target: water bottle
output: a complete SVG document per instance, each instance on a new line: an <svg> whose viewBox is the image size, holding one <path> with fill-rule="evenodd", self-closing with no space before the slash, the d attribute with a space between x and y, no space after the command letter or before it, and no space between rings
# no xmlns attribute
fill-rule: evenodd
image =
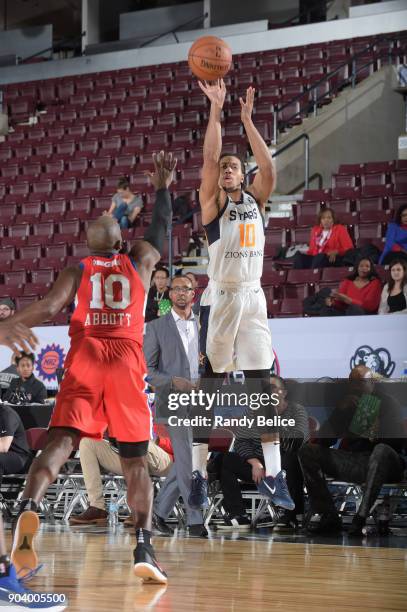
<svg viewBox="0 0 407 612"><path fill-rule="evenodd" d="M109 505L108 522L109 527L115 529L117 526L119 522L118 515L118 505L115 501L111 500Z"/></svg>
<svg viewBox="0 0 407 612"><path fill-rule="evenodd" d="M378 530L379 535L387 535L390 533L389 529L389 525L391 517L391 513L390 500L389 495L385 495L381 503L376 507L375 516L375 520Z"/></svg>

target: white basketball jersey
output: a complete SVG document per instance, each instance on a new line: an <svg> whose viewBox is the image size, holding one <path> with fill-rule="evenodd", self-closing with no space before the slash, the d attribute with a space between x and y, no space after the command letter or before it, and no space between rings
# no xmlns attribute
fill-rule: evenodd
<svg viewBox="0 0 407 612"><path fill-rule="evenodd" d="M218 283L225 283L236 284L256 281L260 280L263 269L263 259L265 238L263 218L255 199L251 194L242 191L241 199L235 203L228 195L225 205L219 212L218 216L210 223L204 226L208 241L209 263L207 272L210 279Z"/></svg>

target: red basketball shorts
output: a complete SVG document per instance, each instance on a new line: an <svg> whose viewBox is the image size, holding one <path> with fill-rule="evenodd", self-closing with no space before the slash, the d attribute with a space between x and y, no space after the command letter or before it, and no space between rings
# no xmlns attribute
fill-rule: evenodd
<svg viewBox="0 0 407 612"><path fill-rule="evenodd" d="M56 404L49 427L67 427L79 430L82 436L101 438L107 427L110 436L121 442L138 442L152 439L152 420L145 391L145 381L146 367L142 347L134 341L123 339L114 339L86 337L73 341L65 362L65 373L56 400Z"/></svg>

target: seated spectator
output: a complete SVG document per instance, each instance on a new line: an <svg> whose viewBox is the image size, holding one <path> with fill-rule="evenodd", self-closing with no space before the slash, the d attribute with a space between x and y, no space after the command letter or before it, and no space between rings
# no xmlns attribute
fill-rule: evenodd
<svg viewBox="0 0 407 612"><path fill-rule="evenodd" d="M15 363L15 356L16 355L12 354L11 359L11 365L6 368L0 372L0 398L2 392L4 396L5 391L9 388L10 384L13 379L18 377L17 369ZM0 322L14 315L16 308L14 301L10 298L4 297L6 298L0 298Z"/></svg>
<svg viewBox="0 0 407 612"><path fill-rule="evenodd" d="M341 282L338 290L332 290L329 297L325 298L325 304L320 311L320 316L327 316L348 315L353 316L357 315L376 314L380 303L381 289L381 283L373 263L368 258L361 258L357 264L354 272Z"/></svg>
<svg viewBox="0 0 407 612"><path fill-rule="evenodd" d="M367 519L384 483L402 481L404 472L404 462L401 455L406 440L399 437L403 431L402 413L398 401L387 393L392 390L387 384L377 380L378 376L365 366L359 365L352 370L347 394L341 399L326 422L321 425L316 442L304 445L298 453L310 502L311 513L321 515L319 523L308 522L308 530L313 533L326 535L341 532L342 524L324 476L329 476L341 481L363 484L363 496L358 510L353 519L349 535L360 536ZM340 448L329 448L340 441Z"/></svg>
<svg viewBox="0 0 407 612"><path fill-rule="evenodd" d="M118 181L117 188L117 192L113 197L111 206L105 214L116 218L121 228L126 229L133 225L136 218L142 209L143 204L141 195L135 194L131 191L129 182L126 178L122 178Z"/></svg>
<svg viewBox="0 0 407 612"><path fill-rule="evenodd" d="M107 524L108 514L105 507L101 474L101 468L116 475L123 475L121 463L117 448L106 439L98 440L85 437L81 439L79 449L81 465L90 506L81 514L70 518L70 524L74 525L81 524ZM173 461L171 444L168 438L163 436L149 442L147 457L147 461L150 475L162 477L167 475ZM128 525L132 525L132 520L130 516L125 522Z"/></svg>
<svg viewBox="0 0 407 612"><path fill-rule="evenodd" d="M389 269L390 278L383 288L381 298L379 309L379 314L389 314L394 313L403 314L407 314L407 261L403 261L402 259L393 259Z"/></svg>
<svg viewBox="0 0 407 612"><path fill-rule="evenodd" d="M16 309L15 303L14 302L11 298L3 297L4 298L0 298L0 320L4 320L8 318L14 314Z"/></svg>
<svg viewBox="0 0 407 612"><path fill-rule="evenodd" d="M168 285L169 277L169 273L168 269L162 266L157 266L152 276L152 285L148 293L145 314L145 319L146 323L158 318L163 313L160 313L160 303L164 300L170 302Z"/></svg>
<svg viewBox="0 0 407 612"><path fill-rule="evenodd" d="M298 252L295 254L293 264L295 269L311 269L332 266L341 266L343 257L348 250L353 249L353 244L347 229L344 225L337 223L334 211L330 208L325 208L318 214L318 224L311 229L309 248L306 254Z"/></svg>
<svg viewBox="0 0 407 612"><path fill-rule="evenodd" d="M395 215L395 221L388 224L386 235L386 239L383 251L379 260L379 264L384 265L390 264L395 258L407 261L407 204L403 204L398 209Z"/></svg>
<svg viewBox="0 0 407 612"><path fill-rule="evenodd" d="M18 378L14 378L11 382L9 387L4 396L3 401L16 404L33 403L43 403L47 397L47 391L45 385L35 377L33 373L35 358L34 354L30 354L21 352L20 356L16 356L16 363Z"/></svg>
<svg viewBox="0 0 407 612"><path fill-rule="evenodd" d="M250 483L258 483L263 479L265 474L263 453L260 437L249 437L246 432L238 431L234 446L234 451L224 454L221 471L221 486L224 496L223 505L228 514L223 525L218 525L219 529L248 529L251 522L246 513L245 505L243 501L239 480ZM290 528L298 527L297 516L303 514L304 510L303 480L298 457L298 450L309 437L308 416L304 408L300 405L291 401L287 397L287 390L283 379L278 376L271 376L271 382L273 393L279 394L278 414L295 420L295 426L280 428L281 454L282 467L286 470L288 488L295 504L295 510L285 512L283 522Z"/></svg>
<svg viewBox="0 0 407 612"><path fill-rule="evenodd" d="M18 414L10 406L0 405L0 484L3 475L18 473L22 473L28 470L33 457L28 445L26 435L23 424Z"/></svg>

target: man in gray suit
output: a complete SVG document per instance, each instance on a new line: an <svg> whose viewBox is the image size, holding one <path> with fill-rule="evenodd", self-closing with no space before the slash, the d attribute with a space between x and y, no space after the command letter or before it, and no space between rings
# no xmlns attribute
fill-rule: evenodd
<svg viewBox="0 0 407 612"><path fill-rule="evenodd" d="M172 280L169 293L173 308L170 313L147 323L144 341L144 350L148 371L148 380L154 388L156 396L156 422L163 421L168 414L168 394L176 392L188 392L195 388L198 378L199 359L198 322L192 311L192 303L194 296L191 280L184 276L177 276ZM158 530L169 535L174 532L165 522L180 496L182 496L186 510L189 535L197 537L207 537L207 531L203 524L202 511L190 507L188 500L191 485L192 463L192 448L193 436L191 427L168 427L174 454L174 463L155 501L153 523ZM177 417L187 416L187 411L182 413L180 408L176 412Z"/></svg>

